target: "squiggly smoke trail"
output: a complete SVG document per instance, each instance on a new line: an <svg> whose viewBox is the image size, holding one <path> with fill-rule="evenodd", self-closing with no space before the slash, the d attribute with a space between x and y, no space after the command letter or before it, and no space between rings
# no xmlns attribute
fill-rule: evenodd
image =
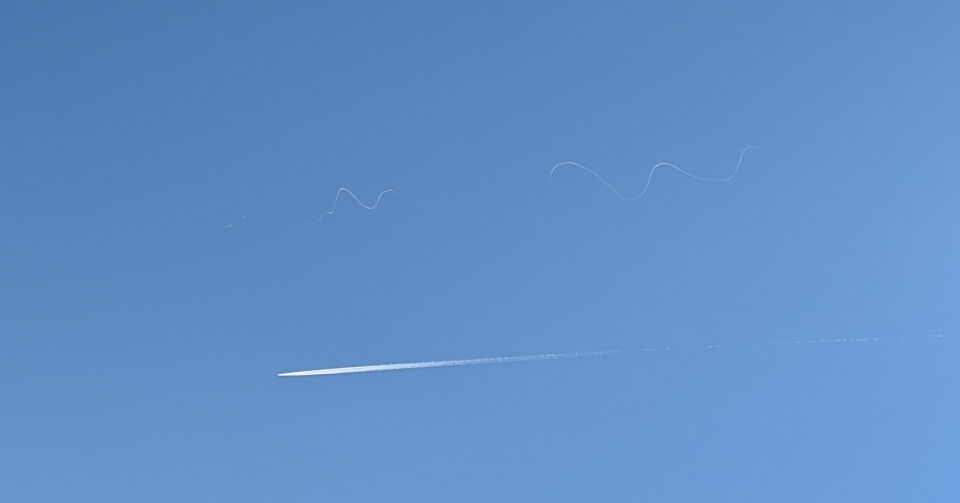
<svg viewBox="0 0 960 503"><path fill-rule="evenodd" d="M553 166L550 171L548 177L548 189L552 184L552 179L557 169L564 166L572 166L580 169L591 175L611 191L620 199L624 201L635 201L641 198L647 193L654 175L658 168L665 167L669 167L686 176L697 180L710 182L725 183L735 179L742 164L745 153L752 149L759 149L759 147L752 145L748 145L741 151L737 165L731 174L725 177L717 178L705 177L691 173L671 163L665 162L660 162L653 166L649 172L646 182L639 194L631 197L625 195L612 185L596 172L581 164L568 161L559 163Z"/></svg>
<svg viewBox="0 0 960 503"><path fill-rule="evenodd" d="M359 206L367 210L375 210L379 205L385 194L391 193L398 195L393 189L386 189L380 192L375 202L371 205L364 204L352 191L345 187L340 187L337 191L334 203L331 209L323 213L324 214L317 218L316 223L321 220L326 216L334 215L342 195L344 193L348 194Z"/></svg>
<svg viewBox="0 0 960 503"><path fill-rule="evenodd" d="M608 356L627 353L733 349L753 346L862 343L914 339L919 336L892 336L884 337L833 338L779 341L737 344L718 344L679 346L666 346L616 350L567 353L552 353L531 355L417 362L380 364L331 368L281 373L277 376L287 377L331 375L444 367L548 360ZM938 333L924 336L929 339L939 339L947 336Z"/></svg>

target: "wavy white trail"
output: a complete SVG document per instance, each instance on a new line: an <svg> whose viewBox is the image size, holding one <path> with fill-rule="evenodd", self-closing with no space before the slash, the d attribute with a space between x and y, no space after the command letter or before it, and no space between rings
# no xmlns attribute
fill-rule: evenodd
<svg viewBox="0 0 960 503"><path fill-rule="evenodd" d="M443 367L520 362L607 356L628 353L726 349L730 349L754 346L780 345L831 344L844 344L891 341L918 338L918 336L892 336L884 337L834 338L778 341L740 344L719 344L680 346L666 346L617 350L565 353L551 353L532 355L493 357L469 359L379 364L331 368L281 373L277 376L287 377L331 375ZM938 339L947 337L943 334L931 334L924 337L930 339Z"/></svg>
<svg viewBox="0 0 960 503"><path fill-rule="evenodd" d="M655 172L662 167L669 167L686 176L697 180L710 182L725 183L735 179L742 164L745 153L752 149L759 149L759 147L752 145L748 145L741 151L737 165L731 174L725 177L719 178L704 177L687 171L671 163L665 162L660 162L654 165L649 172L646 182L639 194L635 196L626 196L596 172L589 168L579 163L567 161L556 164L551 169L548 178L548 188L552 183L552 179L557 169L566 166L572 166L580 169L591 175L611 191L620 199L624 201L635 201L641 198L647 193L653 178Z"/></svg>
<svg viewBox="0 0 960 503"><path fill-rule="evenodd" d="M315 220L318 222L326 216L334 215L342 195L344 193L348 194L359 206L367 210L375 210L379 205L384 196L389 193L398 194L392 189L386 189L380 192L375 202L370 205L363 203L352 191L345 187L340 187L337 191L334 203L331 209L327 211Z"/></svg>

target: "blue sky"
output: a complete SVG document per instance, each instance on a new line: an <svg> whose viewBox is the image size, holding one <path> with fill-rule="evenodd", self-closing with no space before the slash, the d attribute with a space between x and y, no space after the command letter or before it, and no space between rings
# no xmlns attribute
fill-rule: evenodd
<svg viewBox="0 0 960 503"><path fill-rule="evenodd" d="M958 331L960 147L960 72L955 61L960 9L947 3L581 2L386 3L332 2L107 3L8 2L0 19L0 265L0 500L7 501L687 501L956 501L960 493L957 340L925 336ZM739 349L659 353L313 378L276 378L276 372L358 364L701 344L745 345ZM739 177L722 185L659 170L645 198L624 203L581 171L560 169L547 189L549 168L561 161L583 162L626 193L637 193L654 163L667 160L701 176L725 177L750 143ZM375 212L345 203L317 224L342 185L368 203L392 187ZM764 346L770 341L911 336L867 344Z"/></svg>

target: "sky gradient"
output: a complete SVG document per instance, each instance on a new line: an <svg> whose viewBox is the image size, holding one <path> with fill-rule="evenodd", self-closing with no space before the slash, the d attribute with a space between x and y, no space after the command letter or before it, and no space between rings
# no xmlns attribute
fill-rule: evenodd
<svg viewBox="0 0 960 503"><path fill-rule="evenodd" d="M960 202L960 69L956 62L960 8L943 3L595 2L169 2L11 2L0 17L0 393L0 501L212 501L957 501L960 494L959 366ZM730 347L715 351L660 352L290 379L278 372L359 365L713 344ZM729 183L712 183L658 169L644 198L627 203L580 169L549 170L558 162L581 162L626 195L640 192L653 165L667 161L703 178L729 176L746 145L756 145ZM883 338L869 344L772 345L768 342L857 337ZM344 195L331 215L340 187L348 187L370 211Z"/></svg>

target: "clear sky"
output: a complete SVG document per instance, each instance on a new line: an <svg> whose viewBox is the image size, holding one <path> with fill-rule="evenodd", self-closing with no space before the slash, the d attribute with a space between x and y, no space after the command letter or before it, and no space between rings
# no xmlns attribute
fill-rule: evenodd
<svg viewBox="0 0 960 503"><path fill-rule="evenodd" d="M334 501L956 501L960 500L959 309L960 9L954 3L880 2L377 2L12 2L0 14L0 496L3 502ZM735 349L680 351L307 378L278 378L277 372L365 364L703 344L744 345ZM548 191L547 174L555 163L574 160L594 169L625 194L637 194L655 162L668 160L701 177L726 177L750 143L739 176L728 183L709 183L658 170L645 198L625 203L581 170L559 169ZM850 337L901 338L872 343L771 346L765 342ZM317 224L344 185L368 205L389 188L375 211L347 201Z"/></svg>

